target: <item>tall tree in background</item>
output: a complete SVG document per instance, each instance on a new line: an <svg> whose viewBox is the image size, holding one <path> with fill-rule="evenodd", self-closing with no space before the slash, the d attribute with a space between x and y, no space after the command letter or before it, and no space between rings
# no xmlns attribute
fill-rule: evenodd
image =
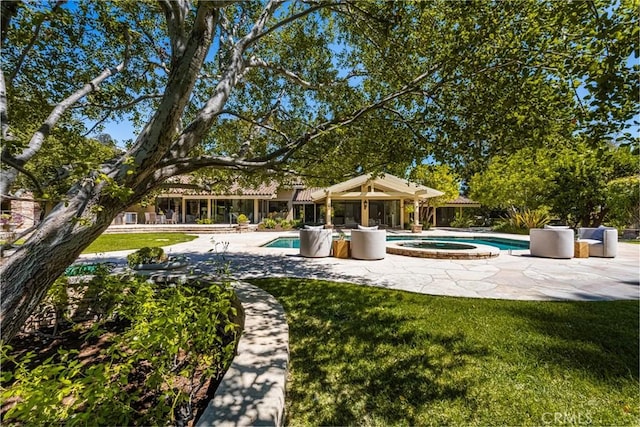
<svg viewBox="0 0 640 427"><path fill-rule="evenodd" d="M3 55L0 73L0 122L2 131L0 195L11 198L19 177L40 154L53 149L51 134L62 123L84 123L129 117L138 127L138 136L124 152L87 168L75 167L63 196L26 243L2 263L0 326L5 339L13 336L53 282L87 245L104 231L118 212L138 201L169 178L201 169L259 174L297 172L326 180L364 172L406 167L432 154L439 160L460 166L466 176L482 167L491 155L549 142L551 134L583 131L595 136L612 131L611 122L622 129L629 118L629 101L637 91L637 81L627 63L637 37L636 12L628 1L611 7L607 2L547 2L526 0L507 2L266 1L254 2L159 0L155 3L131 1L25 2L3 1L1 5ZM582 84L594 98L582 115L574 88ZM44 119L29 115L33 110L46 112Z"/></svg>
<svg viewBox="0 0 640 427"><path fill-rule="evenodd" d="M631 178L640 174L640 162L627 146L618 147L612 146L593 149L587 143L568 140L554 148L524 148L509 156L495 156L485 171L474 175L470 181L471 197L488 207L506 209L513 211L534 210L548 211L562 220L574 226L598 226L605 220L613 219L615 223L626 216L626 221L632 217L634 210L631 206L635 198L633 186L638 180Z"/></svg>

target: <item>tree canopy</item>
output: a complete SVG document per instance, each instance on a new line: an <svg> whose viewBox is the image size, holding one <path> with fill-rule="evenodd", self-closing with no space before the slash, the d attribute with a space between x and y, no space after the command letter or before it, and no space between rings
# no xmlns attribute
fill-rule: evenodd
<svg viewBox="0 0 640 427"><path fill-rule="evenodd" d="M494 155L509 155L527 147L544 147L578 132L594 147L628 128L638 88L637 65L629 66L629 58L638 51L637 10L630 1L569 2L518 0L507 2L466 1L399 2L338 0L330 1L131 1L23 2L7 0L1 3L3 56L0 71L0 122L2 129L0 195L11 198L21 174L54 144L49 143L66 123L75 138L96 131L104 120L132 118L138 134L125 151L82 167L59 191L61 200L39 225L36 233L2 265L2 331L10 337L57 276L108 226L114 216L174 176L207 168L220 182L226 171L247 176L299 173L318 183L366 173L407 168L429 157L454 166L464 179L483 169ZM80 128L90 122L99 124L95 129ZM71 133L61 143L71 143Z"/></svg>
<svg viewBox="0 0 640 427"><path fill-rule="evenodd" d="M634 199L633 185L637 181L631 178L640 174L638 156L633 154L628 147L611 146L594 149L584 142L566 141L552 149L544 148L524 148L511 156L494 156L485 172L474 175L470 181L471 197L488 207L521 210L548 210L559 218L573 225L597 226L610 216L617 221L632 218L634 211L630 206Z"/></svg>

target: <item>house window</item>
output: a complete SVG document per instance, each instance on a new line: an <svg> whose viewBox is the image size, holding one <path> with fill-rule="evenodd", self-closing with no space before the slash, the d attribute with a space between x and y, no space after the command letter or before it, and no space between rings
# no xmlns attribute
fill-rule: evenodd
<svg viewBox="0 0 640 427"><path fill-rule="evenodd" d="M289 206L287 201L268 201L268 215L272 217L287 218L289 210Z"/></svg>
<svg viewBox="0 0 640 427"><path fill-rule="evenodd" d="M380 225L390 227L394 227L399 226L400 216L400 202L396 200L390 201L371 200L369 203L369 225Z"/></svg>
<svg viewBox="0 0 640 427"><path fill-rule="evenodd" d="M334 211L333 222L335 225L356 226L357 224L361 224L361 201L333 201L332 206Z"/></svg>
<svg viewBox="0 0 640 427"><path fill-rule="evenodd" d="M208 219L208 201L205 199L191 199L186 201L186 223L194 223L198 220Z"/></svg>

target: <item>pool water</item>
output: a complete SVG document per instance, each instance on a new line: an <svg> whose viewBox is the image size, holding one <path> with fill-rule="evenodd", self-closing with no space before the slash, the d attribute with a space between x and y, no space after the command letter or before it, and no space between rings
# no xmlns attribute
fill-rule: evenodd
<svg viewBox="0 0 640 427"><path fill-rule="evenodd" d="M493 237L431 237L405 236L394 236L387 236L387 241L416 240L422 240L426 241L433 240L443 241L444 240L455 243L467 243L488 245L496 247L502 250L524 250L529 249L529 242L518 240L505 238ZM262 247L277 248L300 248L298 237L281 237L267 243Z"/></svg>
<svg viewBox="0 0 640 427"><path fill-rule="evenodd" d="M421 240L419 241L409 242L401 244L403 247L407 247L423 249L448 250L466 250L475 249L476 246L469 244L454 243L447 241L427 241Z"/></svg>

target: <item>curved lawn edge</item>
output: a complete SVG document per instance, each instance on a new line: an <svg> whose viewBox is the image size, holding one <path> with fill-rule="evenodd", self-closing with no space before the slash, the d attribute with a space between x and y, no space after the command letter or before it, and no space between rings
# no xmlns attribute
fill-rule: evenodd
<svg viewBox="0 0 640 427"><path fill-rule="evenodd" d="M285 391L289 359L289 330L284 310L278 301L269 293L246 282L233 282L233 287L242 304L245 314L245 322L242 335L238 343L236 355L219 385L213 398L195 425L200 426L217 426L284 425Z"/></svg>

